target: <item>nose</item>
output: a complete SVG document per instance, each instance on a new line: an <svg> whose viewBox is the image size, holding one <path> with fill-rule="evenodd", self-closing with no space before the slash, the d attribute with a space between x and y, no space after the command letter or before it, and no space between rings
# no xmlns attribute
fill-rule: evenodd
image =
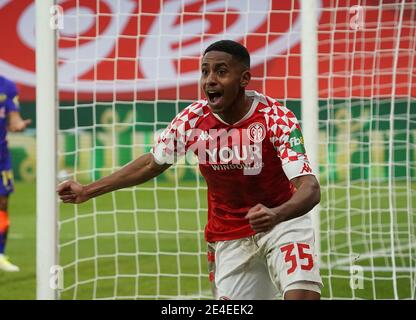
<svg viewBox="0 0 416 320"><path fill-rule="evenodd" d="M216 84L217 84L217 79L215 75L215 72L209 72L206 79L206 83L208 86L212 86Z"/></svg>

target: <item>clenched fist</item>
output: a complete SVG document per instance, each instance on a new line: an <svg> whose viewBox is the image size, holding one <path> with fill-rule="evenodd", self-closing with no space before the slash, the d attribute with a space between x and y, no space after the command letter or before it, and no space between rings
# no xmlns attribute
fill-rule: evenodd
<svg viewBox="0 0 416 320"><path fill-rule="evenodd" d="M245 218L247 218L252 228L256 233L269 231L277 224L280 222L279 216L273 211L269 208L261 204L257 204L249 210Z"/></svg>
<svg viewBox="0 0 416 320"><path fill-rule="evenodd" d="M59 184L57 188L57 192L61 200L65 203L71 203L78 204L86 201L89 200L89 197L85 195L85 186L84 186L77 182L71 180L67 180Z"/></svg>

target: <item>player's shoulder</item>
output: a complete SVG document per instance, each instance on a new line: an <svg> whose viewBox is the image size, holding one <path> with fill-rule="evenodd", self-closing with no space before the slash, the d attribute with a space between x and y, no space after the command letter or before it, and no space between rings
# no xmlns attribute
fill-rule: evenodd
<svg viewBox="0 0 416 320"><path fill-rule="evenodd" d="M206 100L197 100L185 107L182 111L178 113L174 120L177 121L194 123L199 119L205 118L210 112L208 105Z"/></svg>
<svg viewBox="0 0 416 320"><path fill-rule="evenodd" d="M258 94L259 98L259 102L258 111L266 116L270 117L283 117L288 115L293 116L294 116L293 112L287 107L282 103L278 101L278 100L263 94Z"/></svg>
<svg viewBox="0 0 416 320"><path fill-rule="evenodd" d="M15 95L17 92L17 88L15 82L5 77L0 75L0 82L1 92L2 90L4 94L5 93L9 95Z"/></svg>
<svg viewBox="0 0 416 320"><path fill-rule="evenodd" d="M267 129L269 132L273 132L271 136L279 136L285 134L289 132L298 126L298 121L294 113L288 108L277 100L262 94L259 101L259 105L258 112L263 113Z"/></svg>

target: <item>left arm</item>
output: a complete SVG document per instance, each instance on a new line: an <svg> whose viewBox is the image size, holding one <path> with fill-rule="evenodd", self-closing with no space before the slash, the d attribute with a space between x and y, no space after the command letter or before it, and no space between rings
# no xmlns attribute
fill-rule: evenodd
<svg viewBox="0 0 416 320"><path fill-rule="evenodd" d="M254 231L258 232L262 232L270 230L276 225L280 223L303 215L308 212L320 202L320 187L318 182L314 175L303 175L291 179L291 183L295 186L297 190L290 199L278 207L272 208L268 208L262 204L258 204L250 209L246 216Z"/></svg>
<svg viewBox="0 0 416 320"><path fill-rule="evenodd" d="M31 123L31 120L29 119L25 119L25 120L21 118L19 111L10 111L9 114L9 131L14 132L20 132L25 130L27 126Z"/></svg>

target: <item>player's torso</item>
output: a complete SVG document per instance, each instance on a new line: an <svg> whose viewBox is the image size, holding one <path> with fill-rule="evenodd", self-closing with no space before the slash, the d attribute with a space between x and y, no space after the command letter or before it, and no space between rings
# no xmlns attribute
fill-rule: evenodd
<svg viewBox="0 0 416 320"><path fill-rule="evenodd" d="M225 211L241 211L241 214L245 214L248 208L258 203L262 203L267 206L276 206L291 197L292 187L282 169L281 162L273 145L270 140L270 135L263 110L266 106L258 101L242 120L232 125L226 124L217 116L211 113L196 123L194 138L189 140L187 149L195 154L198 158L200 170L207 183L209 196L209 201L219 207L223 206Z"/></svg>

